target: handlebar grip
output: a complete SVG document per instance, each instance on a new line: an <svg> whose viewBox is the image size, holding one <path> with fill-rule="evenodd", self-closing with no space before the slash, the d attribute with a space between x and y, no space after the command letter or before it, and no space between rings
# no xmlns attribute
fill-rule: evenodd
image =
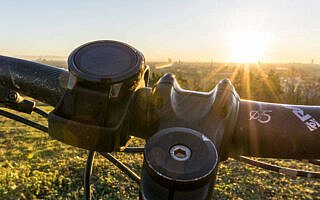
<svg viewBox="0 0 320 200"><path fill-rule="evenodd" d="M68 71L59 68L53 67L47 65L24 60L20 59L3 56L0 56L0 86L4 87L9 88L16 91L53 106L57 104L60 98L63 94L67 85L68 77Z"/></svg>
<svg viewBox="0 0 320 200"><path fill-rule="evenodd" d="M238 120L233 138L233 142L235 153L238 155L254 156L261 157L283 158L306 159L316 159L320 158L320 106L308 106L296 105L276 104L252 101L241 100L239 110Z"/></svg>

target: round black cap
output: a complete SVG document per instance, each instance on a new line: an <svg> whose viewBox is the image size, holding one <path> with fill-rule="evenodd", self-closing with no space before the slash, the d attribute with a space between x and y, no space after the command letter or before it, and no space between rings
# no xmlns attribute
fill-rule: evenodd
<svg viewBox="0 0 320 200"><path fill-rule="evenodd" d="M83 80L97 82L106 81L111 83L120 82L125 80L139 73L142 68L144 64L144 58L142 54L137 50L127 44L116 41L106 40L96 41L85 44L79 47L72 52L69 57L68 60L69 71L77 78Z"/></svg>
<svg viewBox="0 0 320 200"><path fill-rule="evenodd" d="M172 128L163 129L150 138L145 147L144 158L144 166L153 180L167 187L170 187L186 189L186 188L200 186L206 183L211 179L218 162L218 155L215 146L212 141L202 134L194 130L186 128L174 127Z"/></svg>

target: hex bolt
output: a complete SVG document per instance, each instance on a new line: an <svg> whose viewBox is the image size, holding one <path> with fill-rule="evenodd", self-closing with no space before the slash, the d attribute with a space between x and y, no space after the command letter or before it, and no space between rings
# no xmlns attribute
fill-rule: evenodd
<svg viewBox="0 0 320 200"><path fill-rule="evenodd" d="M188 147L184 145L180 144L176 145L175 145L170 148L170 155L174 160L181 161L185 161L189 159L190 159L191 155L191 149Z"/></svg>
<svg viewBox="0 0 320 200"><path fill-rule="evenodd" d="M10 92L8 95L8 99L11 101L16 101L18 97L17 95L18 94L14 92Z"/></svg>

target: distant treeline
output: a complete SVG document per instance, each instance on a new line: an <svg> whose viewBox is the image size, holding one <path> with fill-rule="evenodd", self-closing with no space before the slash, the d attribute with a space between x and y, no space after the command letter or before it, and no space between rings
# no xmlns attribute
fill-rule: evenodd
<svg viewBox="0 0 320 200"><path fill-rule="evenodd" d="M152 85L164 74L170 72L175 74L182 88L203 91L209 91L221 80L226 78L230 79L236 90L242 99L246 99L278 103L301 104L320 105L320 66L310 66L298 67L295 65L291 66L287 64L283 66L279 65L240 65L242 64L225 65L197 64L176 64L171 68L158 69L151 67L153 72L151 78L150 85Z"/></svg>

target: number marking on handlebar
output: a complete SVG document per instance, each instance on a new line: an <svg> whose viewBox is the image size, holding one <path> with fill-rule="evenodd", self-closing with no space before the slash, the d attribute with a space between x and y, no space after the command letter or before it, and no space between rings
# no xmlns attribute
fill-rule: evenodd
<svg viewBox="0 0 320 200"><path fill-rule="evenodd" d="M272 110L254 110L249 113L249 120L256 120L260 123L265 124L270 122L271 120L272 119L270 114L267 114L272 112Z"/></svg>

